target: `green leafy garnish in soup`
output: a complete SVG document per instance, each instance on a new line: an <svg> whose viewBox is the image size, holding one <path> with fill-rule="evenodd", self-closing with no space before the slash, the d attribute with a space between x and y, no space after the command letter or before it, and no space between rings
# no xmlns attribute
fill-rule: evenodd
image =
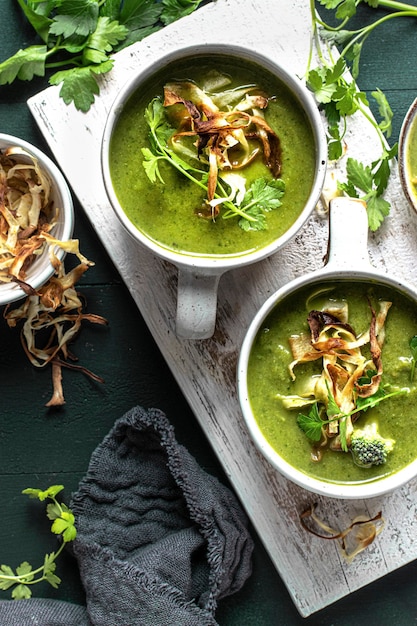
<svg viewBox="0 0 417 626"><path fill-rule="evenodd" d="M399 470L417 458L417 388L414 378L413 338L417 328L417 306L405 296L388 287L377 284L342 282L335 284L304 288L287 297L274 308L259 330L251 352L248 368L249 399L259 427L273 448L292 466L321 480L340 483L351 483L375 480Z"/></svg>
<svg viewBox="0 0 417 626"><path fill-rule="evenodd" d="M219 55L174 62L147 80L130 98L120 114L113 132L110 149L110 167L113 186L123 210L136 227L152 240L167 248L182 252L205 255L240 255L264 247L285 233L301 214L308 199L315 175L315 145L311 126L299 102L282 81L269 72L252 63Z"/></svg>

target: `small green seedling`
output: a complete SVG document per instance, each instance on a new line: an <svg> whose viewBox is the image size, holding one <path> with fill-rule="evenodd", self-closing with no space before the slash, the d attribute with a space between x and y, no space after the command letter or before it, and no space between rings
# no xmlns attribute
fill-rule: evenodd
<svg viewBox="0 0 417 626"><path fill-rule="evenodd" d="M63 550L66 544L74 540L77 534L74 515L66 505L57 501L56 495L65 488L61 485L54 485L44 490L27 488L21 492L41 501L49 500L46 511L47 517L52 521L51 532L59 536L62 542L57 551L46 554L42 565L35 569L26 561L22 562L14 571L9 565L0 564L0 590L12 590L11 595L13 599L26 599L32 596L31 586L42 581L47 581L52 587L57 588L62 580L56 574L56 561Z"/></svg>

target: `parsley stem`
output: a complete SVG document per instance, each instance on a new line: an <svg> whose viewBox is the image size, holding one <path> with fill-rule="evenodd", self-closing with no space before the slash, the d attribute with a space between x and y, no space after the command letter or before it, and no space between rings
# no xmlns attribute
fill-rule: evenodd
<svg viewBox="0 0 417 626"><path fill-rule="evenodd" d="M37 574L44 572L44 565L32 570L25 574L21 574L9 575L0 573L0 580L14 580L17 584L22 582L26 585L32 585L40 582L45 579L45 574L44 574L38 578L31 580L27 580L28 576L33 577ZM63 550L65 546L64 540L56 552L52 553L53 558L49 561L51 562L56 561L59 556Z"/></svg>
<svg viewBox="0 0 417 626"><path fill-rule="evenodd" d="M416 7L412 5L406 3L398 2L394 0L379 0L378 5L380 7L382 7L394 10L401 11L413 11L413 9L415 14L417 11Z"/></svg>
<svg viewBox="0 0 417 626"><path fill-rule="evenodd" d="M368 408L372 408L381 402L391 397L408 393L411 391L407 388L402 389L389 393L370 401L368 405L364 406L357 407L351 411L347 413L340 413L334 416L328 420L323 420L324 424L330 423L335 421L339 421L344 418L352 416L355 414Z"/></svg>
<svg viewBox="0 0 417 626"><path fill-rule="evenodd" d="M395 18L408 17L417 17L417 8L413 9L415 10L411 10L393 13L380 18L371 24L365 27L363 27L355 31L350 31L354 34L356 34L343 49L340 54L344 57L347 53L360 39L365 40L376 27L391 19Z"/></svg>

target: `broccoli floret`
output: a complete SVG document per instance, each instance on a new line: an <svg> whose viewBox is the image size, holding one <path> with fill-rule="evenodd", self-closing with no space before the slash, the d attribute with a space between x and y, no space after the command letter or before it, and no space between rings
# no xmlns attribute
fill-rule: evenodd
<svg viewBox="0 0 417 626"><path fill-rule="evenodd" d="M378 428L376 422L365 425L363 429L354 429L351 437L350 450L352 454L354 462L361 467L368 468L372 466L384 464L387 460L387 456L393 449L395 441L391 439L383 438L378 432Z"/></svg>

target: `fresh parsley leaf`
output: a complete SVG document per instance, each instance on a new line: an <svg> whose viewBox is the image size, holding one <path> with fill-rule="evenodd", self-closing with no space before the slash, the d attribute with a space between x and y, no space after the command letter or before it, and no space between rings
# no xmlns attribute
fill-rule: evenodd
<svg viewBox="0 0 417 626"><path fill-rule="evenodd" d="M374 232L381 226L385 218L389 215L391 206L389 202L383 198L376 196L378 195L373 195L368 199L367 204L368 222L370 230Z"/></svg>
<svg viewBox="0 0 417 626"><path fill-rule="evenodd" d="M352 158L348 158L346 167L347 175L347 183L339 183L339 188L351 197L361 197L367 203L368 224L371 231L376 231L390 212L390 203L381 196L387 185L389 172L389 166L388 164L389 154L385 153L380 161L376 161L370 166L364 164Z"/></svg>
<svg viewBox="0 0 417 626"><path fill-rule="evenodd" d="M18 0L18 2L27 19L36 32L46 44L48 42L49 30L52 23L52 19L48 17L48 15L44 13L47 3L32 2L29 0L25 2L25 0Z"/></svg>
<svg viewBox="0 0 417 626"><path fill-rule="evenodd" d="M379 113L382 119L379 124L379 127L388 139L391 135L392 131L392 125L393 113L390 105L384 93L379 89L377 89L371 93L371 94L377 103L378 107Z"/></svg>
<svg viewBox="0 0 417 626"><path fill-rule="evenodd" d="M22 493L29 496L30 498L34 498L38 499L42 501L55 498L57 494L61 492L65 487L62 485L54 485L45 490L29 488L23 490Z"/></svg>
<svg viewBox="0 0 417 626"><path fill-rule="evenodd" d="M297 418L297 424L303 431L310 440L315 441L320 441L322 434L322 430L324 423L320 416L319 412L318 403L312 404L312 406L308 414L299 414Z"/></svg>
<svg viewBox="0 0 417 626"><path fill-rule="evenodd" d="M330 419L335 417L336 416L340 415L340 408L337 404L333 395L329 387L327 380L326 379L326 384L328 396L327 410L327 414L329 418Z"/></svg>
<svg viewBox="0 0 417 626"><path fill-rule="evenodd" d="M128 33L128 29L115 20L111 22L110 18L100 16L97 22L97 26L94 32L90 34L84 48L83 60L87 66L88 63L95 64L100 64L108 60L107 53L111 52L117 45L120 42L126 39Z"/></svg>
<svg viewBox="0 0 417 626"><path fill-rule="evenodd" d="M61 582L61 580L57 575L50 571L49 571L45 573L44 577L47 583L48 582L54 589L58 588L58 587Z"/></svg>
<svg viewBox="0 0 417 626"><path fill-rule="evenodd" d="M244 230L262 230L266 229L266 220L264 214L281 206L282 202L282 197L285 192L285 182L281 179L270 179L260 178L255 179L245 194L242 202L239 206L239 226ZM230 217L230 212L225 214L225 218Z"/></svg>
<svg viewBox="0 0 417 626"><path fill-rule="evenodd" d="M47 47L43 45L31 46L23 50L20 50L11 57L0 64L0 85L11 83L17 78L21 80L32 80L34 76L44 76L45 72L45 63L47 56Z"/></svg>
<svg viewBox="0 0 417 626"><path fill-rule="evenodd" d="M385 138L391 137L392 127L392 111L385 95L378 89L372 92L381 119L378 123L369 115L367 95L360 90L354 81L347 81L347 71L356 80L359 74L362 49L367 38L377 26L398 15L407 7L407 16L417 17L417 10L410 5L403 5L387 0L384 5L391 13L354 30L348 30L347 25L362 0L318 0L320 4L330 11L334 11L334 17L340 21L336 26L327 24L316 14L314 2L311 6L313 29L327 45L338 45L340 54L336 61L326 52L320 49L320 39L317 39L319 47L318 51L319 65L313 69L307 68L307 85L312 90L319 105L326 117L328 128L327 134L329 160L339 160L345 154L343 141L348 127L348 118L355 113L360 112L364 114L377 131L381 144L381 157L369 166L351 162L347 181L339 184L339 189L350 196L363 198L367 204L369 228L373 231L378 229L390 212L390 203L382 195L387 186L391 171L391 159L396 155L397 147L387 148ZM380 5L379 0L363 0L369 7L376 8Z"/></svg>
<svg viewBox="0 0 417 626"><path fill-rule="evenodd" d="M22 562L14 571L9 565L0 565L0 590L4 591L12 589L12 599L26 599L31 597L32 593L29 586L45 580L55 588L60 584L61 580L55 573L56 561L67 543L74 540L76 536L75 518L71 510L64 503L60 504L56 499L57 494L63 489L63 485L54 485L45 490L29 488L21 492L41 501L51 500L47 507L47 517L53 520L51 531L61 536L62 540L61 544L57 551L45 555L43 565L35 569L26 561Z"/></svg>
<svg viewBox="0 0 417 626"><path fill-rule="evenodd" d="M372 189L373 180L372 171L370 166L366 166L362 163L357 160L352 158L348 158L346 168L349 182L355 187L359 189L365 193L369 193Z"/></svg>
<svg viewBox="0 0 417 626"><path fill-rule="evenodd" d="M87 112L95 100L95 96L99 94L99 87L95 75L109 71L113 65L113 61L109 59L98 65L82 67L59 71L51 76L50 81L51 85L58 85L62 84L60 95L66 104L73 102L76 108L81 111Z"/></svg>
<svg viewBox="0 0 417 626"><path fill-rule="evenodd" d="M66 38L70 37L74 35L87 36L95 30L99 14L99 6L97 0L63 0L59 5L60 12L54 16L50 28L50 33L57 36L62 36Z"/></svg>
<svg viewBox="0 0 417 626"><path fill-rule="evenodd" d="M200 4L200 0L100 0L17 0L26 18L46 46L36 45L20 50L0 64L0 85L13 82L15 79L30 80L35 76L44 76L46 71L51 68L55 70L48 82L53 85L62 84L60 95L66 104L74 103L77 109L85 112L89 110L99 92L99 85L94 75L107 72L113 67L112 53L156 31L172 21L197 9Z"/></svg>
<svg viewBox="0 0 417 626"><path fill-rule="evenodd" d="M164 25L167 25L175 21L181 17L191 14L200 5L202 0L162 0L163 10L161 15L161 19Z"/></svg>
<svg viewBox="0 0 417 626"><path fill-rule="evenodd" d="M376 400L379 402L386 394L384 388L379 384L377 391L373 395L366 398L359 396L356 399L356 405L357 409L361 411L365 411L376 404ZM372 382L372 378L377 374L377 370L367 370L365 374L359 378L357 382L359 386L370 384Z"/></svg>
<svg viewBox="0 0 417 626"><path fill-rule="evenodd" d="M254 230L257 231L264 230L267 228L267 224L266 219L261 207L256 205L245 211L245 216L240 217L238 223L240 228L246 232Z"/></svg>
<svg viewBox="0 0 417 626"><path fill-rule="evenodd" d="M142 153L144 158L143 165L147 176L151 183L155 183L158 179L164 185L164 181L159 170L159 162L160 158L156 155L147 147L142 148Z"/></svg>
<svg viewBox="0 0 417 626"><path fill-rule="evenodd" d="M32 566L26 561L23 561L16 569L16 574L27 582L29 582L33 580L35 575L34 575Z"/></svg>
<svg viewBox="0 0 417 626"><path fill-rule="evenodd" d="M132 31L140 28L144 28L155 25L158 21L163 9L162 3L156 3L155 0L125 0L122 5L122 9L118 18L121 24L125 25Z"/></svg>
<svg viewBox="0 0 417 626"><path fill-rule="evenodd" d="M4 565L0 565L0 590L7 590L12 587L16 582L12 579L15 575L13 570L10 566Z"/></svg>
<svg viewBox="0 0 417 626"><path fill-rule="evenodd" d="M61 512L61 516L55 519L53 523L51 528L52 532L58 535L62 535L65 542L69 542L76 538L76 530L74 525L75 521L74 515L70 512L65 510Z"/></svg>
<svg viewBox="0 0 417 626"><path fill-rule="evenodd" d="M32 594L31 590L27 585L23 584L19 584L13 589L12 594L12 599L17 600L22 600L31 598Z"/></svg>

